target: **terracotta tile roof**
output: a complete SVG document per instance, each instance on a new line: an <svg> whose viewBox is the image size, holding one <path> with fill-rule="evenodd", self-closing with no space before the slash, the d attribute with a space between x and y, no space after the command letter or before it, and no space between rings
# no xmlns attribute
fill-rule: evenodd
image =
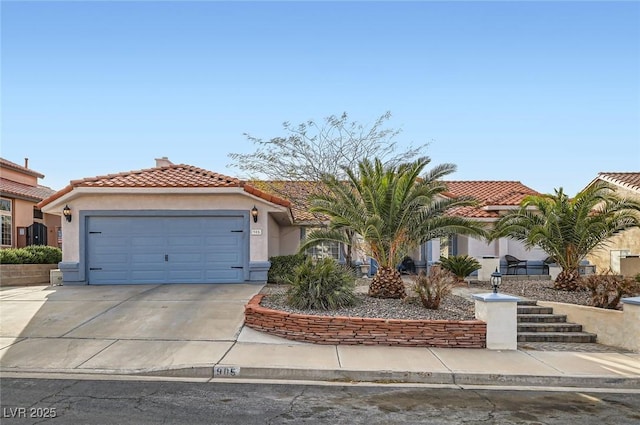
<svg viewBox="0 0 640 425"><path fill-rule="evenodd" d="M312 213L309 211L310 207L309 197L313 195L322 193L323 187L322 182L298 181L250 181L251 185L268 192L274 193L290 201L292 214L295 222L316 222L319 220L323 221L328 220L326 216Z"/></svg>
<svg viewBox="0 0 640 425"><path fill-rule="evenodd" d="M499 218L500 211L485 209L489 206L502 206L511 207L518 206L526 196L533 195L539 195L540 193L524 185L518 181L446 181L448 189L444 194L449 197L471 196L479 201L479 207L465 207L456 209L451 212L452 214L471 218Z"/></svg>
<svg viewBox="0 0 640 425"><path fill-rule="evenodd" d="M4 167L16 170L25 174L33 176L40 178L44 178L44 175L36 171L17 164L13 162L7 160L3 158L0 158L0 168L4 168Z"/></svg>
<svg viewBox="0 0 640 425"><path fill-rule="evenodd" d="M55 190L45 186L40 185L34 186L28 185L21 183L15 182L11 180L0 178L0 194L9 197L19 197L24 198L38 202L54 194Z"/></svg>
<svg viewBox="0 0 640 425"><path fill-rule="evenodd" d="M289 207L291 202L260 190L238 179L185 164L172 164L164 166L87 178L71 181L69 185L63 189L39 204L39 206L44 206L79 187L110 188L226 188L241 187L244 191L276 204Z"/></svg>
<svg viewBox="0 0 640 425"><path fill-rule="evenodd" d="M539 193L517 181L447 181L448 191L443 195L450 197L471 196L477 199L481 204L477 207L465 207L452 210L452 214L473 218L499 218L499 211L482 209L486 206L518 206L526 195L539 195ZM308 199L310 195L320 193L322 189L321 184L307 181L251 181L252 185L277 194L291 201L294 220L299 222L315 221L319 219L309 212L309 204ZM321 215L320 219L327 219Z"/></svg>
<svg viewBox="0 0 640 425"><path fill-rule="evenodd" d="M605 181L613 183L636 191L640 191L640 172L600 172L597 177Z"/></svg>
<svg viewBox="0 0 640 425"><path fill-rule="evenodd" d="M70 184L75 187L166 187L241 187L242 185L239 179L216 173L189 165L179 164L172 164L172 165L125 172L81 179L71 181Z"/></svg>

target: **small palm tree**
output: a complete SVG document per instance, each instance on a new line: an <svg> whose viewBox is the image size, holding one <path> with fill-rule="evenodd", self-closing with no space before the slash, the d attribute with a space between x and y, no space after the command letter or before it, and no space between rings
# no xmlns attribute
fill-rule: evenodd
<svg viewBox="0 0 640 425"><path fill-rule="evenodd" d="M395 267L411 249L433 238L455 233L485 237L483 224L465 218L446 214L453 208L474 205L474 201L469 198L448 199L438 196L447 190L446 184L439 179L456 170L453 164L438 165L421 177L422 172L430 161L429 157L423 157L409 163L386 166L378 159L360 161L357 171L346 169L347 181L340 181L334 176L326 176L323 181L331 191L327 194L319 195L311 198L312 211L327 215L331 219L328 228L310 232L301 250L323 241L337 241L348 245L352 242L344 236L346 228L360 235L369 248L371 256L378 264L378 269L369 288L369 296L384 298L404 298L406 294L403 279Z"/></svg>
<svg viewBox="0 0 640 425"><path fill-rule="evenodd" d="M492 234L492 239L507 237L524 242L527 247L539 247L552 257L563 269L554 282L556 289L569 290L577 289L580 277L579 264L592 250L606 245L609 239L616 233L640 225L640 202L619 198L606 183L597 183L580 192L572 199L565 194L562 188L555 190L555 195L530 196L524 199L519 209L510 211L499 219Z"/></svg>

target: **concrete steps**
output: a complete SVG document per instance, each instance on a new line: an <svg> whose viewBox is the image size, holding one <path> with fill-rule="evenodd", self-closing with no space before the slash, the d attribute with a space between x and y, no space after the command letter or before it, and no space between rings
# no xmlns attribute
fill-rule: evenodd
<svg viewBox="0 0 640 425"><path fill-rule="evenodd" d="M582 332L582 326L578 324L566 322L566 315L553 314L553 309L549 307L545 307L537 306L536 301L518 301L517 311L518 331L517 338L518 342L546 342L569 343L592 343L596 342L597 335L590 333Z"/></svg>

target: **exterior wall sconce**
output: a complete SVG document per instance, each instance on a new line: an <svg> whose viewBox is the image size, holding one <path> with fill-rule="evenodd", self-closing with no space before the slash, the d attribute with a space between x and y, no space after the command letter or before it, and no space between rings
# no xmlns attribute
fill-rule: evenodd
<svg viewBox="0 0 640 425"><path fill-rule="evenodd" d="M71 222L72 220L72 215L70 207L68 205L64 205L66 206L63 209L63 214L67 222Z"/></svg>
<svg viewBox="0 0 640 425"><path fill-rule="evenodd" d="M255 204L251 210L251 215L253 218L253 222L256 223L257 223L258 219L258 210Z"/></svg>
<svg viewBox="0 0 640 425"><path fill-rule="evenodd" d="M492 273L490 278L491 284L493 288L493 293L498 293L498 289L501 283L502 275L498 270L498 268L496 268L495 272Z"/></svg>

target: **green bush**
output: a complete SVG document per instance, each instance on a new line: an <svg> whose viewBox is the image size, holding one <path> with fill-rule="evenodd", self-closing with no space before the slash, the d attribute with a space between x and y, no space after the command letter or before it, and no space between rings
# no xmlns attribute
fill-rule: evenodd
<svg viewBox="0 0 640 425"><path fill-rule="evenodd" d="M475 271L480 269L481 267L480 263L475 258L465 255L463 256L440 257L439 261L442 267L452 273L461 281Z"/></svg>
<svg viewBox="0 0 640 425"><path fill-rule="evenodd" d="M62 252L60 248L41 245L32 245L24 248L11 248L0 250L0 264L58 264L62 259Z"/></svg>
<svg viewBox="0 0 640 425"><path fill-rule="evenodd" d="M0 250L0 264L20 264L21 262L20 258L16 252L16 249L4 249Z"/></svg>
<svg viewBox="0 0 640 425"><path fill-rule="evenodd" d="M287 293L287 303L294 308L305 309L331 310L354 305L357 301L354 293L355 285L355 278L350 270L329 257L314 263L310 258L294 269L291 287Z"/></svg>
<svg viewBox="0 0 640 425"><path fill-rule="evenodd" d="M275 283L279 284L288 283L293 279L293 272L294 268L304 263L306 256L304 253L299 253L294 255L276 256L269 258L271 265L268 274L267 281L270 283Z"/></svg>

